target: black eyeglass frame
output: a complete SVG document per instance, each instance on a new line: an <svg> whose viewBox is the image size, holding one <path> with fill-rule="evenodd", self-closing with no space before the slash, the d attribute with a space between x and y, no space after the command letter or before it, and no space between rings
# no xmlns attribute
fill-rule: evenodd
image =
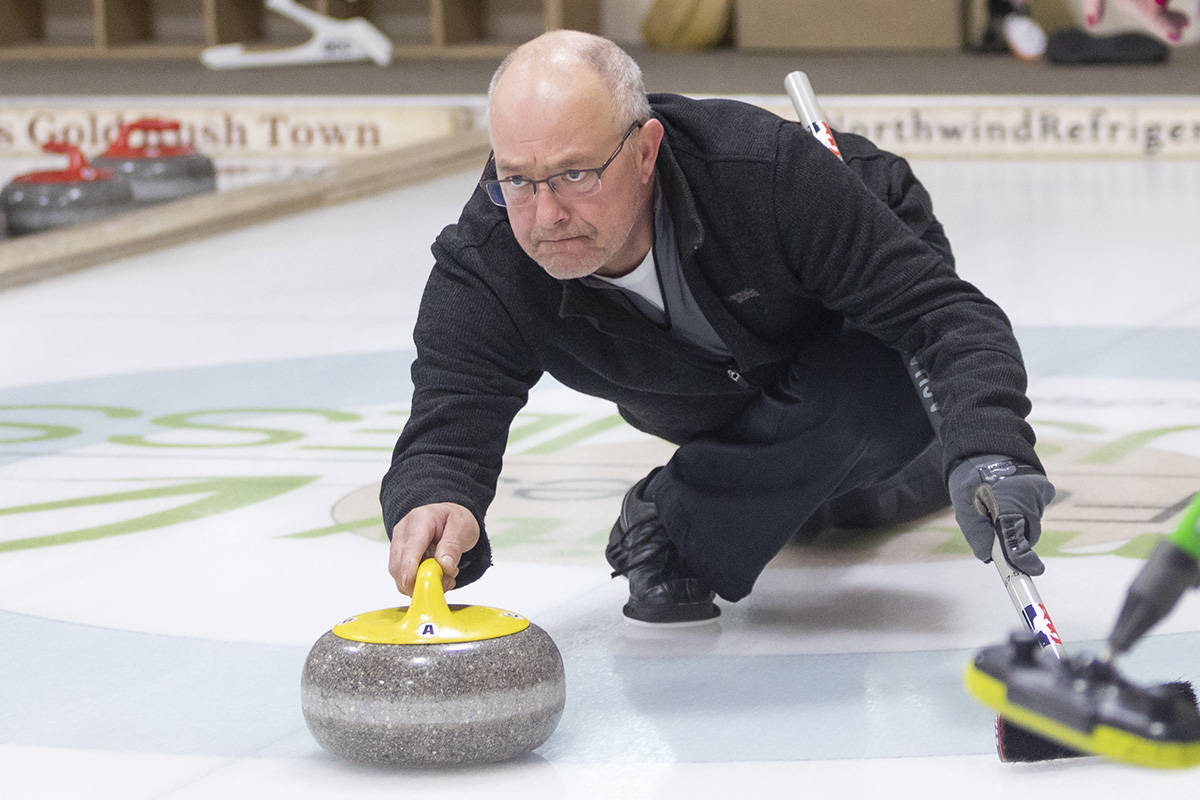
<svg viewBox="0 0 1200 800"><path fill-rule="evenodd" d="M557 194L551 182L562 178L569 173L583 173L594 172L599 182L603 173L619 154L630 135L645 124L644 121L636 121L627 129L617 146L605 162L597 168L577 169L570 169L536 180L517 175L502 179L481 179L479 184L494 204L501 207L507 207L503 193L503 184L510 183L515 179L520 179L528 182L534 188L531 197L536 197L538 184L546 184L551 191Z"/></svg>

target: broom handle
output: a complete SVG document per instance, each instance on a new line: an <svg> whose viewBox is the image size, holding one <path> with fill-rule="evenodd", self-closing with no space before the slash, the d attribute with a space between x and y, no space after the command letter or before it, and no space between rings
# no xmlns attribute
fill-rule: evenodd
<svg viewBox="0 0 1200 800"><path fill-rule="evenodd" d="M819 142L838 157L842 158L840 150L826 121L806 73L794 70L785 77L785 88L800 121Z"/></svg>
<svg viewBox="0 0 1200 800"><path fill-rule="evenodd" d="M992 560L1007 590L1014 607L1042 647L1051 651L1057 659L1062 660L1066 655L1066 650L1031 577L1010 564L1005 557L1001 540L998 534L992 547Z"/></svg>

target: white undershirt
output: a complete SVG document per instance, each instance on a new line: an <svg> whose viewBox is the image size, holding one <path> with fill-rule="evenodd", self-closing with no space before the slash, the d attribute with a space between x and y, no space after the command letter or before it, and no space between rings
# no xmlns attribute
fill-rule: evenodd
<svg viewBox="0 0 1200 800"><path fill-rule="evenodd" d="M625 290L635 293L652 304L661 311L665 311L662 292L654 262L653 253L652 247L640 265L631 272L619 277L611 278L594 273L592 276Z"/></svg>

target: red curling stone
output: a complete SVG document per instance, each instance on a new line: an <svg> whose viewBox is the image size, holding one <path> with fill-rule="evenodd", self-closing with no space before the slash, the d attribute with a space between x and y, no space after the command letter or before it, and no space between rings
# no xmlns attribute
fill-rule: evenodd
<svg viewBox="0 0 1200 800"><path fill-rule="evenodd" d="M216 171L212 160L192 147L178 142L181 128L180 121L151 118L143 118L121 126L118 137L104 153L92 160L94 165L108 169L130 181L138 206L160 203L196 194L216 191ZM142 146L134 147L130 141L135 132L142 134ZM163 143L164 134L173 134L177 144Z"/></svg>
<svg viewBox="0 0 1200 800"><path fill-rule="evenodd" d="M133 192L129 182L108 170L96 168L89 164L77 146L52 140L42 146L45 152L66 154L70 159L66 170L37 172L17 176L0 191L0 209L4 214L6 235L18 236L56 228L65 227L106 217L135 207Z"/></svg>

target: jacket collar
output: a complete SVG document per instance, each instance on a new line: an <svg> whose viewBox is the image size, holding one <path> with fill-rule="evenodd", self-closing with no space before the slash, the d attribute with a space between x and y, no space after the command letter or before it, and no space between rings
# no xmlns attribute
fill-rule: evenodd
<svg viewBox="0 0 1200 800"><path fill-rule="evenodd" d="M692 189L669 143L673 127L667 120L660 117L667 132L661 143L657 165L657 172L675 228L677 245L683 276L695 300L713 328L731 351L736 362L743 369L749 369L773 362L787 355L787 347L765 342L752 335L734 316L713 290L692 257L706 241L705 229L699 214Z"/></svg>
<svg viewBox="0 0 1200 800"><path fill-rule="evenodd" d="M683 276L697 303L714 329L730 349L737 364L744 370L771 363L787 356L790 351L786 344L764 342L746 330L712 290L694 262L694 255L705 242L705 233L692 190L669 144L672 126L663 118L667 134L662 139L656 164L656 175L673 221ZM589 288L579 280L563 281L559 317L583 317L600 331L627 338L666 342L669 338L666 332L620 304L608 292Z"/></svg>
<svg viewBox="0 0 1200 800"><path fill-rule="evenodd" d="M658 179L671 217L674 223L678 250L681 258L685 258L701 247L704 241L704 232L692 192L675 158L668 141L668 137L664 136L660 144L656 166Z"/></svg>
<svg viewBox="0 0 1200 800"><path fill-rule="evenodd" d="M628 338L639 338L654 330L650 335L662 336L662 330L631 313L607 292L591 289L581 280L569 280L562 283L562 295L558 313L561 318L576 316L586 319L603 332ZM656 177L675 228L677 246L681 259L685 259L703 244L703 231L692 193L672 153L666 135L661 141L656 163Z"/></svg>

